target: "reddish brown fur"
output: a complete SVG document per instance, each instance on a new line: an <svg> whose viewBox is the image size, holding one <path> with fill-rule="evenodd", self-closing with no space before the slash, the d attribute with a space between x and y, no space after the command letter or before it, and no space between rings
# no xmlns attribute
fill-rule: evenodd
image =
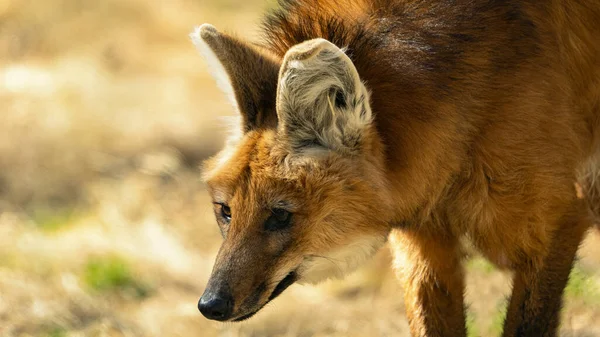
<svg viewBox="0 0 600 337"><path fill-rule="evenodd" d="M279 169L288 154L284 140L278 141L272 126L247 132L227 166L208 163L209 183L214 193L219 190L247 206L262 202L252 198L276 193L293 194L292 200L320 200L295 205L304 222L301 237L321 235L310 244L343 245L344 238L393 228L391 238L400 277L406 288L406 306L413 336L465 336L461 237L467 236L486 257L501 267L515 271L513 292L505 324L504 336L554 336L558 327L562 293L581 239L590 224L588 209L599 210L598 155L600 148L600 5L595 1L517 1L349 0L343 1L291 0L282 2L282 8L266 18L263 47L280 60L291 47L306 40L321 37L345 48L371 95L371 105L375 118L374 127L363 140L359 159L332 154L325 161L297 167L297 171ZM344 201L353 207L337 211L336 216L363 217L366 222L341 233L327 231L318 223ZM286 253L277 263L293 265L299 251L320 251L299 239L283 239L264 244ZM583 200L576 197L575 181L586 194ZM247 227L239 225L229 231L248 232ZM236 268L256 268L242 262ZM221 255L233 250L222 248ZM265 81L278 81L270 75ZM249 212L247 219L259 216ZM266 255L258 264L271 259ZM359 190L350 192L344 186Z"/></svg>

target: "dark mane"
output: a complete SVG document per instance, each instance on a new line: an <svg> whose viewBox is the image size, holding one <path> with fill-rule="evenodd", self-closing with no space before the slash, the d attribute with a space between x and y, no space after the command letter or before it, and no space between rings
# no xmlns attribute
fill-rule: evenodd
<svg viewBox="0 0 600 337"><path fill-rule="evenodd" d="M263 19L262 28L264 36L263 42L267 48L281 56L294 45L307 40L322 37L341 47L353 47L353 49L361 49L374 46L363 46L362 44L373 42L366 27L366 19L367 13L356 13L357 17L352 18L331 16L330 12L341 6L340 1L332 1L327 4L317 1L291 0L279 0L279 7L268 13Z"/></svg>
<svg viewBox="0 0 600 337"><path fill-rule="evenodd" d="M451 107L460 117L462 108L471 111L471 119L480 108L488 113L496 106L488 106L488 96L494 95L496 103L503 100L503 94L508 98L514 88L503 87L507 83L514 83L512 76L532 64L542 65L537 61L530 61L538 54L538 38L536 28L520 1L456 1L394 0L334 0L330 1L310 0L279 0L279 7L266 15L262 25L264 47L281 57L294 45L313 38L325 38L340 47L347 48L347 54L353 61L362 79L372 92L372 104L377 126L389 146L395 144L397 131L390 129L392 125L411 125L414 121L426 122L439 117L440 104ZM464 119L460 124L465 133L473 121Z"/></svg>

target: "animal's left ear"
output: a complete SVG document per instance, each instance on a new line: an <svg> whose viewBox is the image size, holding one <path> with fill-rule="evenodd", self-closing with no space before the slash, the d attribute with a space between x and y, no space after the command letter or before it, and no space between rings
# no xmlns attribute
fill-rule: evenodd
<svg viewBox="0 0 600 337"><path fill-rule="evenodd" d="M344 51L325 39L315 39L304 42L293 47L286 53L279 74L277 94L277 111L279 122L279 132L283 133L294 149L301 150L318 147L325 148L343 153L353 153L359 149L366 131L372 123L372 114L369 102L369 93L361 81L354 65Z"/></svg>

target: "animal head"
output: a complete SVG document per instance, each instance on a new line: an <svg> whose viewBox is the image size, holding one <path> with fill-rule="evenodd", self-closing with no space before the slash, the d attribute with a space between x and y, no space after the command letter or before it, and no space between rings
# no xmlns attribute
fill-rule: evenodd
<svg viewBox="0 0 600 337"><path fill-rule="evenodd" d="M294 282L315 283L329 278L340 277L354 269L371 256L383 245L389 232L390 204L388 189L384 176L383 149L374 127L368 92L351 60L342 49L323 39L310 40L292 47L281 59L255 46L218 31L212 26L204 24L191 34L193 42L206 59L219 85L239 114L239 125L221 152L206 162L203 176L212 197L216 219L224 240L219 252L207 287L198 304L200 311L208 318L223 321L239 321L250 317Z"/></svg>

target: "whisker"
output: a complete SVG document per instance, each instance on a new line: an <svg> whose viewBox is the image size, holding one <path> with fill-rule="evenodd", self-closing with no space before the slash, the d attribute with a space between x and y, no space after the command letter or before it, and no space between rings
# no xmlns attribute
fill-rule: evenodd
<svg viewBox="0 0 600 337"><path fill-rule="evenodd" d="M308 257L321 258L326 260L332 264L337 269L340 274L343 274L343 270L338 264L338 263L342 263L344 261L338 260L333 258L320 255L316 254L310 254L306 256Z"/></svg>

